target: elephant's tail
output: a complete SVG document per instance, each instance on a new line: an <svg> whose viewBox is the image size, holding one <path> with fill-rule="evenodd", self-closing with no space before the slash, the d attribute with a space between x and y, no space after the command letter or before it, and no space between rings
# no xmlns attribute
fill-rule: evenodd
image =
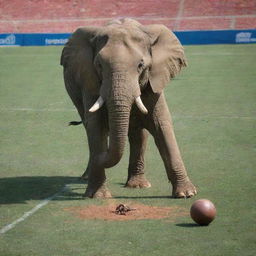
<svg viewBox="0 0 256 256"><path fill-rule="evenodd" d="M82 121L71 121L70 123L69 121L69 126L72 126L70 125L74 126L82 124Z"/></svg>

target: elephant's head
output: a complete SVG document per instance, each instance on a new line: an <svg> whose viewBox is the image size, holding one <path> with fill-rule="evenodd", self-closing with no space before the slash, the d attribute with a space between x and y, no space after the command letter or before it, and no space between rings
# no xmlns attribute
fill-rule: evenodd
<svg viewBox="0 0 256 256"><path fill-rule="evenodd" d="M96 28L92 27L78 29L73 35L67 44L63 51L61 63L64 67L70 66L76 74L77 80L80 86L84 86L86 91L92 95L98 95L98 100L89 108L89 112L95 112L105 103L108 111L110 135L108 152L103 153L99 160L106 168L111 167L119 162L123 153L128 130L130 113L132 105L136 104L143 114L147 114L147 109L142 102L140 96L143 91L147 86L151 86L153 93L160 93L168 82L180 71L181 67L186 66L183 48L176 37L169 29L162 25L154 25L144 26L136 21L129 19L113 21L104 27Z"/></svg>

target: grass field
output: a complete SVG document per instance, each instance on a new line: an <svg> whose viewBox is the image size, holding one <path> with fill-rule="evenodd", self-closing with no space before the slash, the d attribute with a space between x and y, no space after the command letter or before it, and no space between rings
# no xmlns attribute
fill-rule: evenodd
<svg viewBox="0 0 256 256"><path fill-rule="evenodd" d="M254 256L256 251L256 220L255 193L256 176L255 172L256 156L256 45L218 45L214 46L195 46L185 47L190 66L165 89L166 95L173 117L176 134L184 160L191 178L198 187L199 193L195 198L180 200L168 198L171 193L162 162L152 139L150 139L146 156L147 176L152 184L152 188L144 190L128 190L122 187L126 178L128 159L127 149L121 162L115 167L107 171L109 186L116 202L135 202L155 206L184 207L188 212L193 201L200 198L208 198L216 204L217 216L213 223L207 227L195 226L189 216L180 216L173 219L124 221L82 220L64 210L69 207L107 204L107 200L82 199L86 184L81 183L77 178L82 173L88 159L85 133L82 127L68 127L67 122L79 119L64 89L59 59L62 47L0 48L0 63L1 159L0 186L0 231L8 224L12 223L56 193L68 184L69 190L62 191L40 209L5 233L0 234L0 256L18 256L46 255L57 256L84 255L88 256L169 255L217 255L233 255Z"/></svg>

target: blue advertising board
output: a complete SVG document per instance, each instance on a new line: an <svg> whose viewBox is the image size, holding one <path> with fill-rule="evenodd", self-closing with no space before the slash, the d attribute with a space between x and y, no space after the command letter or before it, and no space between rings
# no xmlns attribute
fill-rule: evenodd
<svg viewBox="0 0 256 256"><path fill-rule="evenodd" d="M256 43L256 29L249 30L227 30L205 31L180 31L174 32L179 39L183 45L213 44L237 44L252 43ZM60 45L64 45L67 41L71 34L72 33L59 33L55 34L49 33L19 34L13 33L11 34L0 34L0 46L41 46Z"/></svg>
<svg viewBox="0 0 256 256"><path fill-rule="evenodd" d="M253 30L227 30L205 31L189 31L175 32L176 35L179 39L183 45L190 45L211 44L235 44L252 43L256 43L256 31L255 29Z"/></svg>
<svg viewBox="0 0 256 256"><path fill-rule="evenodd" d="M15 33L11 34L0 34L0 46L41 46L60 45L64 45L68 40L71 34L69 33L60 33L56 34L48 33L20 34L16 34Z"/></svg>

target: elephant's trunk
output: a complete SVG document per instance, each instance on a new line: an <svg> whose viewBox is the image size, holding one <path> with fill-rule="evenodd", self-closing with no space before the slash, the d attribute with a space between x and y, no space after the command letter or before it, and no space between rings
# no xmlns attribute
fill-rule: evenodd
<svg viewBox="0 0 256 256"><path fill-rule="evenodd" d="M120 161L124 151L126 140L128 133L129 122L130 112L131 106L123 105L118 105L120 106L114 105L116 106L109 106L109 145L107 153L106 153L104 158L105 158L103 163L105 168L109 168L114 166L115 165Z"/></svg>
<svg viewBox="0 0 256 256"><path fill-rule="evenodd" d="M131 84L125 75L124 77L120 73L115 77L114 75L111 80L112 84L111 89L108 93L106 103L108 111L109 133L109 144L108 151L104 153L101 157L100 162L105 168L109 168L114 166L120 161L123 154L128 133L130 113L132 105L135 99ZM140 85L137 85L138 90Z"/></svg>

